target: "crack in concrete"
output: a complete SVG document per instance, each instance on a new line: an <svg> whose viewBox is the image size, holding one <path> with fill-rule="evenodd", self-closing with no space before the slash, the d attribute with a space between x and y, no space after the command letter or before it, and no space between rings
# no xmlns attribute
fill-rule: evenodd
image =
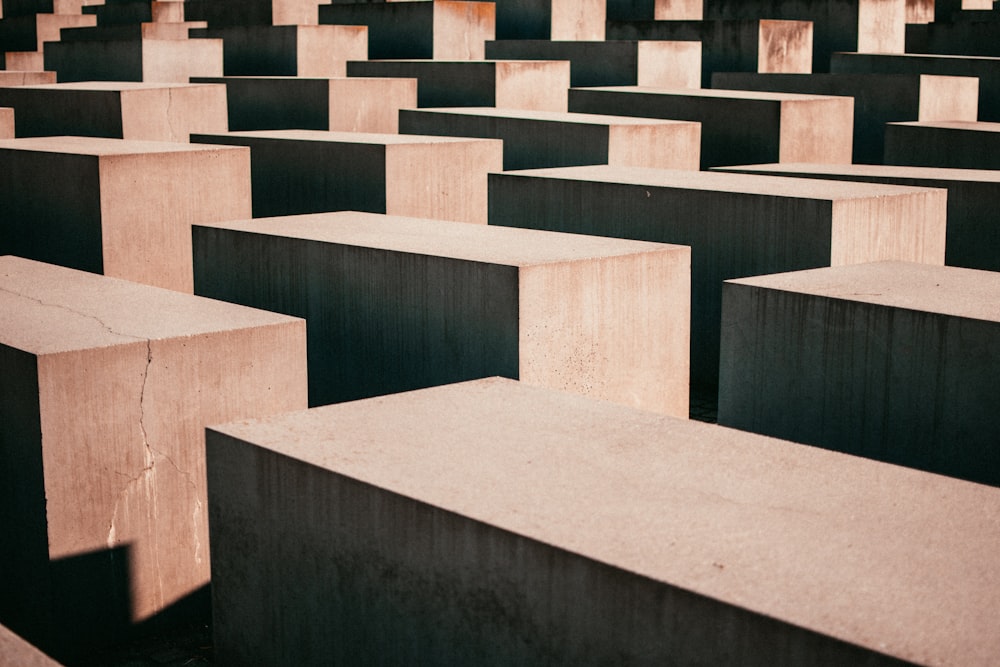
<svg viewBox="0 0 1000 667"><path fill-rule="evenodd" d="M47 308L53 308L67 312L82 318L92 320L96 322L106 331L114 335L135 340L147 340L147 345L149 341L143 337L121 332L114 329L100 318L92 314L81 312L63 304L46 302L42 299L8 289L0 287L0 291L21 298L27 299Z"/></svg>

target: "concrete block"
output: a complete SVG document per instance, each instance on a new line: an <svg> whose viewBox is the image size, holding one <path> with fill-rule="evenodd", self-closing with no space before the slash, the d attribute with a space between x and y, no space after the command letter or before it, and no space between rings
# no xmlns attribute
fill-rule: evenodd
<svg viewBox="0 0 1000 667"><path fill-rule="evenodd" d="M97 17L98 23L103 26L136 24L148 22L177 23L186 22L184 1L131 0L127 1L110 2L105 4L86 6L82 8L83 14L91 14Z"/></svg>
<svg viewBox="0 0 1000 667"><path fill-rule="evenodd" d="M739 20L717 21L642 21L608 22L607 33L608 39L645 40L682 40L700 42L702 46L702 67L701 86L710 87L712 73L731 71L770 73L808 73L812 71L813 25L807 21L761 20Z"/></svg>
<svg viewBox="0 0 1000 667"><path fill-rule="evenodd" d="M964 15L969 14L980 15L985 11L993 10L994 6L994 0L935 0L934 7L934 20L943 23L962 20Z"/></svg>
<svg viewBox="0 0 1000 667"><path fill-rule="evenodd" d="M422 107L469 106L488 106L549 111L566 111L570 76L570 63L565 61L445 61L411 60L407 61L352 61L347 64L347 76L374 77L412 78L418 79L418 104Z"/></svg>
<svg viewBox="0 0 1000 667"><path fill-rule="evenodd" d="M909 186L942 188L947 190L947 217L945 261L946 265L995 271L1000 271L1000 227L996 223L996 212L1000 207L1000 171L983 170L871 165L835 165L786 163L719 168L723 170L747 173L880 183Z"/></svg>
<svg viewBox="0 0 1000 667"><path fill-rule="evenodd" d="M502 139L503 143L503 170L600 164L673 169L699 169L700 124L690 122L553 112L529 111L481 107L477 108L406 109L399 111L399 132L406 134L456 136Z"/></svg>
<svg viewBox="0 0 1000 667"><path fill-rule="evenodd" d="M238 3L225 0L185 0L185 15L188 20L206 20L211 28L257 25L318 25L318 10L319 0L242 0Z"/></svg>
<svg viewBox="0 0 1000 667"><path fill-rule="evenodd" d="M702 50L700 43L681 41L638 41L634 40L588 41L504 40L486 42L486 58L500 60L522 59L527 60L569 60L571 65L571 86L604 86L631 85L696 88L701 86Z"/></svg>
<svg viewBox="0 0 1000 667"><path fill-rule="evenodd" d="M16 70L26 74L30 73L36 75L43 72L44 68L44 58L43 51L9 51L0 55L0 61L2 61L5 69L9 71ZM31 81L34 83L55 83L55 73L46 73L46 76L52 78L49 80L43 80Z"/></svg>
<svg viewBox="0 0 1000 667"><path fill-rule="evenodd" d="M12 108L8 108L0 107L0 139L12 139L15 135L15 110Z"/></svg>
<svg viewBox="0 0 1000 667"><path fill-rule="evenodd" d="M817 73L829 71L831 55L836 52L905 53L906 0L704 0L704 19L774 19L812 21L814 26L812 71Z"/></svg>
<svg viewBox="0 0 1000 667"><path fill-rule="evenodd" d="M59 663L53 660L4 626L0 625L0 654L9 664L24 667L59 667Z"/></svg>
<svg viewBox="0 0 1000 667"><path fill-rule="evenodd" d="M496 38L501 40L516 39L535 39L559 41L588 41L605 39L606 0L494 0L496 5Z"/></svg>
<svg viewBox="0 0 1000 667"><path fill-rule="evenodd" d="M710 425L664 417L496 378L211 428L207 435L213 576L215 649L225 664L364 663L374 653L387 664L459 665L566 664L809 665L990 664L1000 649L992 612L1000 602L995 566L1000 490Z"/></svg>
<svg viewBox="0 0 1000 667"><path fill-rule="evenodd" d="M215 28L197 31L194 36L222 39L224 46L224 72L226 76L290 76L313 77L345 77L347 60L367 59L368 45L367 29L362 26L306 25L277 25L273 26L246 26Z"/></svg>
<svg viewBox="0 0 1000 667"><path fill-rule="evenodd" d="M191 83L225 83L228 108L229 129L233 131L276 129L301 129L380 133L396 133L398 129L399 109L417 107L417 81L413 79L367 78L241 77L204 78L193 77Z"/></svg>
<svg viewBox="0 0 1000 667"><path fill-rule="evenodd" d="M1000 58L936 55L836 53L831 57L831 71L845 73L873 73L918 75L922 74L974 77L979 78L979 120L1000 122Z"/></svg>
<svg viewBox="0 0 1000 667"><path fill-rule="evenodd" d="M713 88L846 96L854 97L853 163L880 164L883 159L886 124L893 121L946 120L976 121L978 112L978 79L970 77L952 77L912 74L814 74L810 75L774 74L716 73L712 79Z"/></svg>
<svg viewBox="0 0 1000 667"><path fill-rule="evenodd" d="M690 250L686 247L353 212L346 212L206 224L194 229L197 294L304 316L308 319L310 405L320 405L494 375L517 378L526 383L560 389L657 412L687 417L690 280Z"/></svg>
<svg viewBox="0 0 1000 667"><path fill-rule="evenodd" d="M10 254L185 292L192 292L190 227L192 223L250 217L250 152L242 148L82 137L40 137L0 141L0 231L0 254Z"/></svg>
<svg viewBox="0 0 1000 667"><path fill-rule="evenodd" d="M946 121L891 123L886 125L885 151L884 160L886 164L974 169L1000 169L1000 122Z"/></svg>
<svg viewBox="0 0 1000 667"><path fill-rule="evenodd" d="M489 176L489 224L690 245L692 249L691 383L696 389L717 387L721 284L725 279L815 267L891 259L944 263L946 192L942 190L859 183L780 178L716 172L693 172L598 166L497 173Z"/></svg>
<svg viewBox="0 0 1000 667"><path fill-rule="evenodd" d="M191 132L224 132L228 130L225 87L217 84L169 84L130 82L103 82L97 81L0 88L0 106L14 107L20 120L17 130L18 137L66 135L93 136L138 140L187 142Z"/></svg>
<svg viewBox="0 0 1000 667"><path fill-rule="evenodd" d="M494 39L496 18L494 3L444 0L419 2L327 4L319 8L320 22L326 24L368 26L368 54L354 59L398 59L481 60L485 58L484 41Z"/></svg>
<svg viewBox="0 0 1000 667"><path fill-rule="evenodd" d="M922 24L934 21L935 5L935 0L906 0L906 24Z"/></svg>
<svg viewBox="0 0 1000 667"><path fill-rule="evenodd" d="M574 88L569 91L569 110L574 112L659 118L700 122L702 126L701 167L778 161L850 163L852 154L853 98L843 97L746 91L704 90L632 87L596 87L592 88ZM751 156L770 156L765 159L741 159Z"/></svg>
<svg viewBox="0 0 1000 667"><path fill-rule="evenodd" d="M989 484L1000 486L1000 422L996 409L1000 396L995 378L1000 370L1000 319L995 306L1000 298L1000 273L952 267L936 267L898 262L836 267L727 282L724 287L723 324L718 418L720 424Z"/></svg>
<svg viewBox="0 0 1000 667"><path fill-rule="evenodd" d="M3 70L0 73L0 88L51 83L55 82L55 72L33 71Z"/></svg>
<svg viewBox="0 0 1000 667"><path fill-rule="evenodd" d="M56 657L112 639L119 620L130 626L148 619L205 586L210 577L204 462L204 428L209 424L305 408L305 323L298 319L13 257L0 258L0 365L5 369L0 378L0 522L9 548L1 548L3 572L0 614L7 626Z"/></svg>
<svg viewBox="0 0 1000 667"><path fill-rule="evenodd" d="M502 170L502 142L494 140L368 133L280 130L238 132L210 135L191 135L194 142L251 147L253 218L345 210L353 210L486 224L487 205L487 172Z"/></svg>
<svg viewBox="0 0 1000 667"><path fill-rule="evenodd" d="M60 40L60 30L64 28L97 26L96 17L77 14L63 14L42 13L20 16L5 17L0 23L0 51L41 51L45 42L53 42Z"/></svg>
<svg viewBox="0 0 1000 667"><path fill-rule="evenodd" d="M57 72L57 81L62 82L99 81L133 81L187 83L192 76L223 76L223 42L217 39L194 39L190 40L164 39L140 39L63 41L49 43L45 50L45 69Z"/></svg>
<svg viewBox="0 0 1000 667"><path fill-rule="evenodd" d="M951 23L935 23L920 25L908 25L906 32L906 52L911 53L922 53L1000 57L1000 49L997 44L1000 33L1000 22L993 20L980 22L962 21Z"/></svg>
<svg viewBox="0 0 1000 667"><path fill-rule="evenodd" d="M83 0L1 0L0 16L7 18L40 14L74 14L78 15L82 13Z"/></svg>
<svg viewBox="0 0 1000 667"><path fill-rule="evenodd" d="M621 20L700 20L704 18L702 0L607 0L606 17L608 21Z"/></svg>

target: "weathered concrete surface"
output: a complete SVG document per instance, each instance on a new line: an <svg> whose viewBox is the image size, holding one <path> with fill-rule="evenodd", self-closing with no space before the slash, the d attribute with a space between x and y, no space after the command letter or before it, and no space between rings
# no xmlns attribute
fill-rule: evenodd
<svg viewBox="0 0 1000 667"><path fill-rule="evenodd" d="M407 109L399 111L399 132L406 134L458 136L502 139L504 155L503 170L599 164L674 169L699 169L700 124L691 122L552 112L528 111L482 107L478 108Z"/></svg>
<svg viewBox="0 0 1000 667"><path fill-rule="evenodd" d="M888 259L944 263L946 191L933 189L734 174L593 166L521 171L490 175L489 224L522 227L688 245L692 247L692 292L691 383L698 388L717 386L722 281L726 279L824 266Z"/></svg>
<svg viewBox="0 0 1000 667"><path fill-rule="evenodd" d="M982 13L974 10L991 10L995 7L993 0L935 0L934 7L934 20L944 23L951 21L962 20L964 13L973 13L977 14Z"/></svg>
<svg viewBox="0 0 1000 667"><path fill-rule="evenodd" d="M97 26L96 17L77 14L38 13L15 17L5 17L0 23L0 43L3 51L41 51L45 42L53 42L60 40L60 30L65 28Z"/></svg>
<svg viewBox="0 0 1000 667"><path fill-rule="evenodd" d="M568 109L575 112L696 121L702 123L701 168L728 165L778 161L851 163L854 99L845 97L742 91L677 89L633 87L570 88Z"/></svg>
<svg viewBox="0 0 1000 667"><path fill-rule="evenodd" d="M15 86L55 83L55 72L32 71L4 70L0 72L0 88Z"/></svg>
<svg viewBox="0 0 1000 667"><path fill-rule="evenodd" d="M525 39L535 39L559 41L579 41L602 40L605 36L606 0L496 0L496 38L502 40Z"/></svg>
<svg viewBox="0 0 1000 667"><path fill-rule="evenodd" d="M12 666L16 665L20 667L60 667L58 663L18 636L0 624L0 655L6 663Z"/></svg>
<svg viewBox="0 0 1000 667"><path fill-rule="evenodd" d="M686 418L688 414L688 361L690 310L690 250L686 247L352 212L217 223L194 228L196 293L308 318L310 405L319 405L495 375Z"/></svg>
<svg viewBox="0 0 1000 667"><path fill-rule="evenodd" d="M325 4L319 8L320 22L326 24L351 25L365 25L368 30L368 56L355 57L356 60L381 59L481 60L485 58L484 42L495 38L496 12L493 2L435 0L427 2L414 2Z"/></svg>
<svg viewBox="0 0 1000 667"><path fill-rule="evenodd" d="M712 76L712 88L845 96L854 97L854 116L853 163L880 164L883 159L886 123L897 121L963 120L976 121L978 112L978 79L971 77L952 77L928 75L882 74L768 74L718 73Z"/></svg>
<svg viewBox="0 0 1000 667"><path fill-rule="evenodd" d="M884 160L886 164L974 169L1000 169L1000 122L949 121L923 122L890 123L886 127L885 151Z"/></svg>
<svg viewBox="0 0 1000 667"><path fill-rule="evenodd" d="M607 41L500 40L486 42L486 58L500 60L520 59L531 60L569 60L571 64L571 86L605 86L634 85L660 87L685 87L698 88L701 84L702 46L697 42L660 40L648 41L616 39Z"/></svg>
<svg viewBox="0 0 1000 667"><path fill-rule="evenodd" d="M325 132L306 130L234 132L212 135L192 135L192 141L213 144L248 146L251 150L253 218L345 210L354 210L486 224L487 206L487 173L502 170L503 158L502 142L497 140L349 132Z"/></svg>
<svg viewBox="0 0 1000 667"><path fill-rule="evenodd" d="M880 54L838 53L831 56L831 71L847 73L928 74L948 76L979 77L979 121L1000 121L1000 58L963 56L909 54Z"/></svg>
<svg viewBox="0 0 1000 667"><path fill-rule="evenodd" d="M1000 273L902 263L881 263L838 267L731 281L724 286L723 326L718 417L720 424L994 485L1000 485L1000 419L996 410L1000 397L996 380L1000 367Z"/></svg>
<svg viewBox="0 0 1000 667"><path fill-rule="evenodd" d="M239 77L204 78L192 77L192 83L226 83L229 129L235 131L278 129L301 129L380 133L397 133L399 125L399 110L417 107L417 81L413 79L367 78Z"/></svg>
<svg viewBox="0 0 1000 667"><path fill-rule="evenodd" d="M607 20L703 20L703 0L607 0L606 5Z"/></svg>
<svg viewBox="0 0 1000 667"><path fill-rule="evenodd" d="M5 88L0 88L0 106L14 107L20 120L17 129L17 137L72 135L155 141L188 142L191 132L224 132L228 130L225 87L220 85L188 84L159 84L135 82L97 82L48 84Z"/></svg>
<svg viewBox="0 0 1000 667"><path fill-rule="evenodd" d="M185 0L185 15L188 20L203 20L208 22L210 27L244 26L251 25L316 25L318 21L318 0L242 0L236 3L216 0Z"/></svg>
<svg viewBox="0 0 1000 667"><path fill-rule="evenodd" d="M368 30L364 26L314 25L276 25L272 26L235 26L195 31L195 36L221 39L223 43L223 71L226 76L289 76L312 77L345 77L347 60L366 59L368 51Z"/></svg>
<svg viewBox="0 0 1000 667"><path fill-rule="evenodd" d="M42 51L8 51L0 54L0 62L2 62L6 71L19 71L25 74L34 74L36 75L44 70L44 57ZM49 73L52 78L46 81L31 81L34 83L44 83L55 82L55 77L54 73Z"/></svg>
<svg viewBox="0 0 1000 667"><path fill-rule="evenodd" d="M997 43L1000 38L1000 21L995 19L986 21L959 21L951 23L935 23L907 26L906 35L906 52L911 53L923 53L998 57L1000 53Z"/></svg>
<svg viewBox="0 0 1000 667"><path fill-rule="evenodd" d="M909 186L943 188L947 190L947 220L945 260L946 265L995 271L1000 271L1000 225L997 225L996 213L1000 208L1000 172L992 170L955 169L920 167L870 165L835 165L786 163L718 168L722 170L747 173L880 183Z"/></svg>
<svg viewBox="0 0 1000 667"><path fill-rule="evenodd" d="M906 0L906 24L920 24L929 23L935 20L934 16L935 12L935 0Z"/></svg>
<svg viewBox="0 0 1000 667"><path fill-rule="evenodd" d="M223 76L223 42L217 39L193 39L189 40L163 39L123 39L119 40L86 40L51 42L45 48L45 69L56 72L58 82L95 81L139 81L177 83L188 83L191 76Z"/></svg>
<svg viewBox="0 0 1000 667"><path fill-rule="evenodd" d="M813 72L828 72L832 53L840 51L893 54L905 53L906 0L704 0L704 19L757 19L761 18L812 21L814 26L813 47Z"/></svg>
<svg viewBox="0 0 1000 667"><path fill-rule="evenodd" d="M0 611L2 622L48 652L71 655L83 645L106 642L120 620L129 623L143 622L208 582L210 575L204 464L204 426L213 423L306 408L305 322L298 319L13 257L0 258L0 368L0 521L4 534ZM87 636L77 636L79 626L93 628Z"/></svg>
<svg viewBox="0 0 1000 667"><path fill-rule="evenodd" d="M0 141L0 249L0 254L12 254L185 292L192 292L190 225L194 222L250 217L250 154L249 149L161 142L148 142L82 137L40 137Z"/></svg>
<svg viewBox="0 0 1000 667"><path fill-rule="evenodd" d="M1000 602L1000 585L994 564L1000 544L1000 490L706 424L664 417L496 378L211 428L207 436L216 652L226 664L362 663L376 653L383 664L476 665L546 664L869 665L916 663L928 665L991 665L1000 647L992 612Z"/></svg>
<svg viewBox="0 0 1000 667"><path fill-rule="evenodd" d="M414 60L384 61L352 61L347 64L347 76L407 78L418 79L418 105L424 107L467 106L488 106L549 111L567 111L567 96L570 78L570 63L566 61L446 61Z"/></svg>
<svg viewBox="0 0 1000 667"><path fill-rule="evenodd" d="M14 138L15 134L15 110L12 108L8 108L0 107L0 139L7 139Z"/></svg>
<svg viewBox="0 0 1000 667"><path fill-rule="evenodd" d="M808 73L812 71L813 25L807 21L761 20L695 21L642 21L608 22L607 39L648 40L683 40L700 42L702 46L702 86L709 87L713 73L730 71L772 73Z"/></svg>

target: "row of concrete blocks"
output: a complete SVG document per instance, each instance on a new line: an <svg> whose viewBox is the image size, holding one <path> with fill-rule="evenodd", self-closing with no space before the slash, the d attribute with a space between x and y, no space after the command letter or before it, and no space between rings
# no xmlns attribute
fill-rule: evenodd
<svg viewBox="0 0 1000 667"><path fill-rule="evenodd" d="M451 299L494 314L478 341L494 347L510 323L505 303L519 302L521 348L507 352L534 378L479 380L306 410L306 334L323 314L302 319L11 257L0 258L2 421L3 618L18 632L57 655L115 637L122 623L140 621L196 596L211 574L216 658L222 664L354 663L491 664L699 661L715 664L989 664L999 649L990 612L1000 600L992 559L999 544L1000 489L646 411L544 387L533 364L555 361L560 373L593 363L603 350L584 341L565 363L561 330L578 339L600 325L601 311L618 323L640 276L663 275L642 303L683 320L684 248L429 221L329 213L284 235L247 225L233 250L262 237L314 281L307 290L338 300L326 268L339 253L341 283L364 298L380 265L408 273L410 286L375 285L375 301L414 297L393 325L415 332L413 313L465 325L433 291L412 287L414 274L469 286ZM720 420L766 432L766 421L825 428L844 423L877 425L861 453L876 459L915 455L912 466L964 463L973 474L996 470L997 274L950 267L892 263L836 267L727 282ZM487 263L467 255L489 234L498 240ZM291 304L297 287L282 280L266 288ZM351 342L359 351L387 332L376 326ZM465 245L465 259L421 255L420 244L454 255ZM497 254L526 262L504 273ZM413 362L402 349L394 360L401 367ZM645 360L656 346L639 341ZM354 304L352 319L370 317Z"/></svg>

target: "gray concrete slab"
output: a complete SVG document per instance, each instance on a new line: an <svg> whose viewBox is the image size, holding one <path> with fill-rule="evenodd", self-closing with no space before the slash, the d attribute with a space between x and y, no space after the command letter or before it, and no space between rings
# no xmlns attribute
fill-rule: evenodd
<svg viewBox="0 0 1000 667"><path fill-rule="evenodd" d="M358 663L376 655L387 664L476 665L544 664L879 665L990 665L1000 648L991 612L1000 602L994 555L1000 547L1000 490L706 424L663 417L496 378L317 409L258 421L212 427L207 434L217 656L227 664Z"/></svg>
<svg viewBox="0 0 1000 667"><path fill-rule="evenodd" d="M1000 399L996 378L1000 368L1000 273L905 263L881 263L836 267L730 281L723 286L723 321L718 420L720 424L993 485L1000 485L1000 420L995 409Z"/></svg>
<svg viewBox="0 0 1000 667"><path fill-rule="evenodd" d="M696 172L593 166L507 172L490 175L489 224L683 244L692 247L691 387L717 387L722 282L730 278L883 259L903 259L942 264L944 259L946 191L936 189L706 172Z"/></svg>
<svg viewBox="0 0 1000 667"><path fill-rule="evenodd" d="M320 405L494 375L500 375L684 418L688 415L688 345L690 326L690 250L686 247L364 213L348 212L227 222L194 228L197 294L305 317L308 321L310 405Z"/></svg>
<svg viewBox="0 0 1000 667"><path fill-rule="evenodd" d="M911 166L922 166L987 170L1000 169L1000 122L948 121L927 121L923 122L889 123L886 128L884 163L889 164Z"/></svg>

